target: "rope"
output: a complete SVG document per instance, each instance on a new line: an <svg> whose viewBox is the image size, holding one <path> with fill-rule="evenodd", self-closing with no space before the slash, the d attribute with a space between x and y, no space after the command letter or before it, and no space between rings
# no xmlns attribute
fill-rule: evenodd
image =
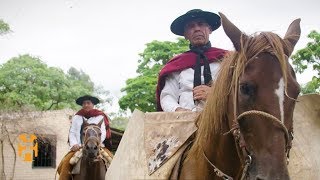
<svg viewBox="0 0 320 180"><path fill-rule="evenodd" d="M250 165L251 163L251 158L250 160L250 161L247 161L243 170L242 177L241 175L241 180L244 180L245 178ZM248 157L252 158L250 156Z"/></svg>
<svg viewBox="0 0 320 180"><path fill-rule="evenodd" d="M229 176L224 173L219 169L212 163L211 162L207 157L205 154L204 150L203 152L203 155L207 161L214 169L215 174L219 177L223 178L225 180L233 180L233 178Z"/></svg>
<svg viewBox="0 0 320 180"><path fill-rule="evenodd" d="M84 132L86 138L87 131L91 130L95 132L96 136L92 136L85 139L84 144L85 145L87 144L89 140L94 139L96 141L97 141L99 147L101 143L101 137L100 139L98 134L101 133L101 129L99 127L92 125L85 127ZM96 128L97 130L94 129Z"/></svg>
<svg viewBox="0 0 320 180"><path fill-rule="evenodd" d="M240 114L237 118L238 121L243 117L245 116L254 114L255 115L261 115L267 117L267 119L268 119L272 120L280 125L285 134L286 142L287 146L288 144L289 138L289 134L287 129L283 123L276 117L268 113L262 111L254 110L249 110L251 111L247 111Z"/></svg>
<svg viewBox="0 0 320 180"><path fill-rule="evenodd" d="M240 130L239 124L239 120L243 117L249 115L258 115L263 116L275 122L280 125L285 134L286 142L286 149L287 157L289 156L290 146L291 140L290 142L288 130L284 124L276 117L268 113L261 111L256 110L252 110L244 112L237 116L238 110L237 112L239 81L240 75L243 73L244 69L248 63L252 60L259 54L262 52L268 52L277 56L278 62L279 60L281 70L284 77L285 84L285 88L284 92L285 96L292 100L297 101L297 100L289 96L287 92L287 87L288 81L286 71L287 70L286 63L286 59L284 56L283 50L278 48L273 43L272 39L267 34L261 33L269 42L270 46L268 46L264 49L262 49L258 52L256 52L248 61L246 54L245 49L247 49L249 44L244 43L243 35L241 35L241 39L240 43L241 47L241 51L239 53L243 60L239 62L234 64L231 68L233 68L232 79L231 86L234 86L233 93L234 97L233 98L233 105L234 127L230 129L227 133L224 133L224 135L230 133L231 131L238 130L239 132L239 137L242 136ZM225 174L215 166L210 161L206 156L204 152L203 153L204 157L213 168L216 175L225 179L232 179L231 177ZM245 165L242 173L241 180L245 179L248 170L251 163L251 159L250 155L247 155L248 159L245 161ZM241 150L246 152L246 148L244 144L244 149ZM238 153L239 156L239 149L236 145ZM247 63L244 64L245 59Z"/></svg>

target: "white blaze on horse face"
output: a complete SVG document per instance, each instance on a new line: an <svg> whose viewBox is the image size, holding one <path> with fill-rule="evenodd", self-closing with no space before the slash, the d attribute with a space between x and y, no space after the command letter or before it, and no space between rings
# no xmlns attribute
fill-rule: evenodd
<svg viewBox="0 0 320 180"><path fill-rule="evenodd" d="M277 95L279 102L280 114L281 118L281 122L284 123L284 85L285 87L284 83L284 79L282 77L279 81L278 85L278 89L275 89L275 94Z"/></svg>

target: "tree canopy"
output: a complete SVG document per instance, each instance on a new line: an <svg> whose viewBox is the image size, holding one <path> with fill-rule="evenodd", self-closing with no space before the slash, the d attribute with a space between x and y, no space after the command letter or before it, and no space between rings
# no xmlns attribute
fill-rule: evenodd
<svg viewBox="0 0 320 180"><path fill-rule="evenodd" d="M79 107L75 103L75 99L80 96L87 94L93 94L95 90L95 87L89 76L82 71L71 67L67 73L64 73L61 69L54 67L49 67L42 61L38 57L34 57L30 55L21 55L21 56L13 58L0 66L0 109L5 110L20 110L24 108L35 110L48 110L68 108L75 109Z"/></svg>
<svg viewBox="0 0 320 180"><path fill-rule="evenodd" d="M303 94L312 93L320 93L320 33L316 31L311 31L308 36L311 40L307 45L305 48L299 50L292 56L293 62L294 67L296 72L301 73L305 72L306 68L310 68L317 73L317 75L312 77L312 78L313 79L303 86L302 87L302 92Z"/></svg>
<svg viewBox="0 0 320 180"><path fill-rule="evenodd" d="M0 35L2 35L10 32L11 30L9 24L8 24L1 19L0 20Z"/></svg>
<svg viewBox="0 0 320 180"><path fill-rule="evenodd" d="M126 87L122 88L121 91L126 93L119 101L120 108L125 110L129 108L132 111L137 108L143 111L152 112L156 110L155 103L156 103L155 94L158 74L162 67L174 56L183 52L187 51L189 48L189 42L182 38L178 38L177 42L165 41L157 41L155 40L151 42L146 44L146 48L143 52L139 54L140 58L138 61L138 67L136 71L139 75L137 77L128 79L126 82Z"/></svg>

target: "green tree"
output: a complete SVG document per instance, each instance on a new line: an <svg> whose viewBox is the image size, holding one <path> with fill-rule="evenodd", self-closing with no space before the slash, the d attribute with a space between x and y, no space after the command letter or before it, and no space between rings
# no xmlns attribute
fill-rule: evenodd
<svg viewBox="0 0 320 180"><path fill-rule="evenodd" d="M73 86L80 87L90 90L92 92L94 89L94 84L91 80L89 76L84 72L81 70L77 70L76 68L72 67L71 66L67 72L67 75L68 79L72 81L74 83Z"/></svg>
<svg viewBox="0 0 320 180"><path fill-rule="evenodd" d="M110 126L113 128L120 129L118 130L123 130L123 132L126 128L129 121L129 116L127 112L123 110L120 109L117 113L113 112L108 114L109 118L110 118L111 122Z"/></svg>
<svg viewBox="0 0 320 180"><path fill-rule="evenodd" d="M71 68L66 75L61 69L53 67L49 67L43 62L39 58L28 55L23 55L11 59L0 66L0 109L5 110L20 110L25 108L33 110L47 110L69 108L75 109L78 108L74 100L78 97L85 94L94 94L94 85L89 76L83 72L79 71L74 68Z"/></svg>
<svg viewBox="0 0 320 180"><path fill-rule="evenodd" d="M305 48L299 50L292 56L293 62L294 67L296 72L301 73L303 73L307 68L311 68L318 74L315 76L313 76L311 81L310 81L302 87L302 92L303 94L312 93L320 93L320 40L320 33L316 31L311 31L309 35L308 36L311 40L307 45Z"/></svg>
<svg viewBox="0 0 320 180"><path fill-rule="evenodd" d="M79 89L83 88L88 90L87 92L96 96L99 97L100 101L100 102L97 106L97 108L102 109L111 104L113 99L111 98L110 93L109 91L104 89L104 87L100 85L96 85L91 81L90 76L81 70L77 70L76 68L72 67L68 70L67 74L67 78L72 81L72 87Z"/></svg>
<svg viewBox="0 0 320 180"><path fill-rule="evenodd" d="M148 112L152 112L156 110L155 105L155 94L158 74L162 67L174 56L183 52L187 51L189 48L189 42L182 38L178 38L177 42L163 41L163 42L155 40L151 42L146 44L146 48L143 52L139 54L140 58L138 61L138 66L137 70L138 76L134 78L131 78L126 81L126 87L120 90L126 93L119 101L120 108L125 110L129 108L132 112L135 108Z"/></svg>
<svg viewBox="0 0 320 180"><path fill-rule="evenodd" d="M9 24L8 24L1 19L0 20L0 35L3 35L7 33L11 32L11 30Z"/></svg>
<svg viewBox="0 0 320 180"><path fill-rule="evenodd" d="M97 108L101 110L106 111L110 108L111 108L112 102L113 102L113 98L110 96L110 92L109 91L104 89L103 86L100 85L96 86L95 84L94 88L93 95L99 97L100 101L100 103L96 105Z"/></svg>
<svg viewBox="0 0 320 180"><path fill-rule="evenodd" d="M121 116L117 116L111 120L111 127L116 129L123 130L123 132L126 128L129 121L129 119L130 118Z"/></svg>
<svg viewBox="0 0 320 180"><path fill-rule="evenodd" d="M78 105L74 103L75 98L87 94L92 94L92 93L94 90L94 84L91 80L89 76L81 70L77 70L76 68L72 67L71 66L67 72L66 77L68 81L72 91L68 91L68 95L68 96L72 96L70 98L66 99L66 101L65 103L69 105L70 108L75 109L79 108L79 106ZM70 94L69 93L77 93L72 95ZM78 92L73 92L76 91Z"/></svg>

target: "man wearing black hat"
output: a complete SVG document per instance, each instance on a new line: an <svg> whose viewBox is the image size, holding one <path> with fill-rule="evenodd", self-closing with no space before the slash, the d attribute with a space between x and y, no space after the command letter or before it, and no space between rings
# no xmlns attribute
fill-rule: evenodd
<svg viewBox="0 0 320 180"><path fill-rule="evenodd" d="M190 50L179 55L170 60L162 69L159 74L157 89L156 93L157 101L157 111L196 111L201 109L207 97L212 82L217 74L220 65L219 60L221 60L226 52L225 50L212 47L208 36L221 25L220 17L216 14L198 9L194 9L189 11L185 14L175 19L171 25L171 30L174 34L185 37L190 43Z"/></svg>
<svg viewBox="0 0 320 180"><path fill-rule="evenodd" d="M111 132L109 126L109 122L108 118L105 114L105 113L99 110L95 109L94 110L94 105L98 104L100 102L98 98L92 96L86 95L81 97L80 97L75 101L78 105L82 106L82 109L76 113L76 114L72 119L72 123L69 134L69 141L71 148L72 151L75 151L79 149L81 145L80 135L81 125L82 127L83 118L85 118L89 124L92 123L98 124L103 118L104 122L101 126L101 142L105 142L102 145L107 147L109 150L111 147L111 142L110 140L111 136Z"/></svg>
<svg viewBox="0 0 320 180"><path fill-rule="evenodd" d="M77 151L81 148L82 141L81 140L81 132L83 120L84 119L90 124L94 123L97 124L102 120L103 120L101 127L101 142L103 142L101 146L111 150L111 130L110 130L108 117L101 110L94 109L94 105L98 104L100 102L98 98L88 95L80 97L75 101L78 105L82 106L82 109L78 111L72 119L72 122L69 133L69 142L71 150L64 158L61 162L58 168L59 175L59 180L64 180L71 179L70 172L72 168L69 162L73 155Z"/></svg>

